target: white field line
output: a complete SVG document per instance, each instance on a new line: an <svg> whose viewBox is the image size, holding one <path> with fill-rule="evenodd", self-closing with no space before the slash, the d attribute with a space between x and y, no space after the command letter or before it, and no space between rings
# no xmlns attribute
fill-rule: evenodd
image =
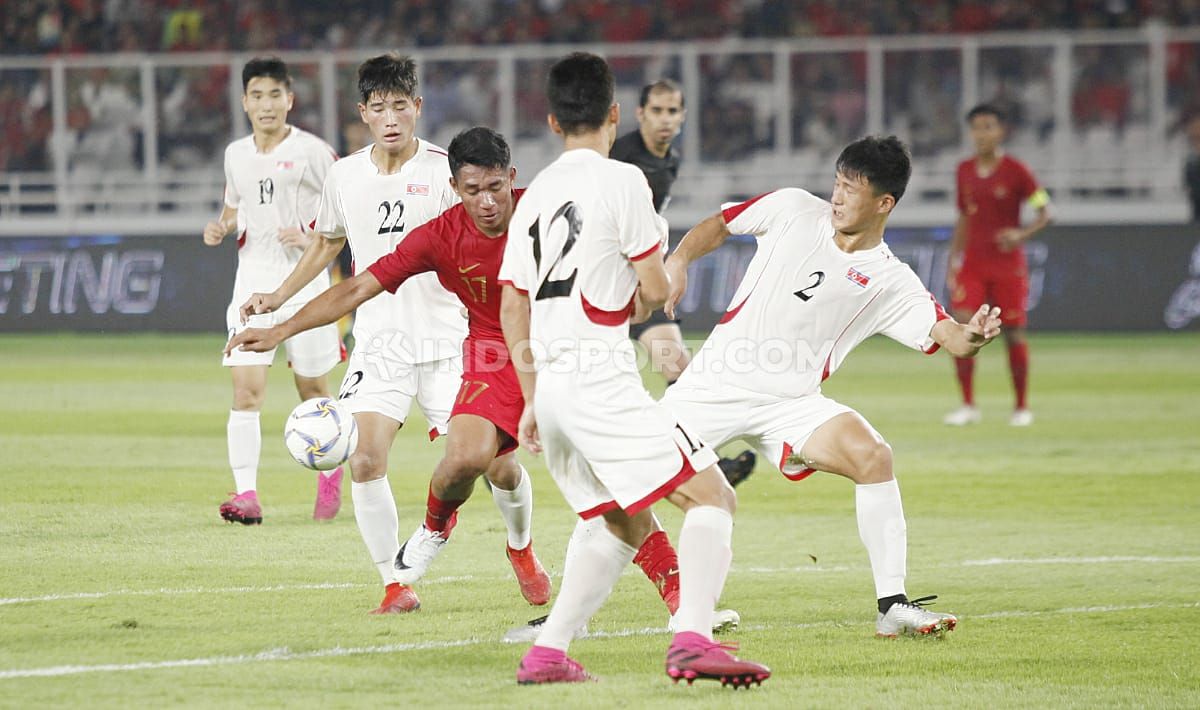
<svg viewBox="0 0 1200 710"><path fill-rule="evenodd" d="M208 594L261 593L311 590L330 590L378 587L378 584L352 583L312 583L314 584L197 588L187 588L179 589L165 588L142 590L115 590L103 592L87 592L56 594L33 597L0 598L0 606L27 603L87 599L96 599L117 596L164 596ZM441 577L423 580L422 584L440 584L476 580L482 577L468 576Z"/></svg>
<svg viewBox="0 0 1200 710"><path fill-rule="evenodd" d="M359 583L313 583L315 584L196 588L165 588L142 590L115 590L99 592L79 592L27 597L0 598L0 606L29 603L93 599L124 596L165 596L207 594L263 593L314 590L356 589L374 587L378 585ZM1110 556L1103 557L1009 558L994 558L964 561L950 565L935 566L971 566L1105 564L1142 563L1149 564L1200 563L1200 557L1194 556L1163 557L1157 556ZM805 565L786 567L734 567L734 573L764 574L817 574L859 571L866 567ZM494 578L475 575L461 575L425 579L422 584L443 584ZM505 578L497 575L494 579Z"/></svg>
<svg viewBox="0 0 1200 710"><path fill-rule="evenodd" d="M1096 564L1129 563L1166 564L1175 563L1193 563L1200 562L1200 556L1182 556L1170 557L1148 556L1100 556L1102 557L1040 558L994 558L963 561L963 566L1019 565L1024 564L1045 565L1068 564Z"/></svg>
<svg viewBox="0 0 1200 710"><path fill-rule="evenodd" d="M359 647L335 647L308 651L294 652L286 648L268 649L255 654L141 662L125 664L68 665L0 671L0 680L69 676L90 673L112 673L177 668L240 665L262 662L276 662L365 655L391 654L412 651L438 650L499 642L498 639L469 638L459 640L422 642ZM1143 604L1116 606L1073 607L1054 610L1034 611L1001 611L977 615L968 618L981 619L1066 614L1108 613L1161 608L1172 609L1200 608L1200 603L1171 604L1147 603ZM848 626L866 624L862 619L766 626L759 624L741 626L743 630L752 631ZM665 628L646 627L639 629L623 629L591 633L588 638L616 638L669 633Z"/></svg>

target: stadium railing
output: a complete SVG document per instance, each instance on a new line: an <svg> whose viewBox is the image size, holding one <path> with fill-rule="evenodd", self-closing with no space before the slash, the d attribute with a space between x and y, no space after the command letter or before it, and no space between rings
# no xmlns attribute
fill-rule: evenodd
<svg viewBox="0 0 1200 710"><path fill-rule="evenodd" d="M616 70L623 130L632 129L639 86L665 75L682 81L689 113L681 142L685 162L667 215L678 228L715 211L723 203L789 184L825 192L831 183L832 161L843 144L865 133L897 133L913 147L915 176L896 224L944 224L954 221L954 167L971 152L962 117L967 108L985 99L1003 105L1015 119L1009 150L1030 164L1054 196L1060 220L1071 223L1174 222L1188 218L1181 171L1188 150L1181 122L1200 107L1200 29L1156 27L1126 31L1041 32L895 37L619 44L578 47L607 55ZM240 106L240 69L251 54L213 53L0 57L0 234L192 232L219 208L223 179L221 161L224 144L249 130ZM516 165L526 181L558 151L545 128L544 69L569 48L561 45L416 48L425 103L419 133L443 145L461 128L478 123L493 125L511 139ZM344 151L356 149L368 140L355 110L354 70L360 61L384 49L279 53L293 68L297 101L291 120Z"/></svg>

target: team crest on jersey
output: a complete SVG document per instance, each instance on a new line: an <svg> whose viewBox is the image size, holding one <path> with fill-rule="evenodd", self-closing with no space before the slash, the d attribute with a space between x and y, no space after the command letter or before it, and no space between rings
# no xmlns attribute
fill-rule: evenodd
<svg viewBox="0 0 1200 710"><path fill-rule="evenodd" d="M428 196L430 193L430 189L428 185L411 183L406 185L406 194L411 195Z"/></svg>
<svg viewBox="0 0 1200 710"><path fill-rule="evenodd" d="M846 275L846 278L861 287L865 288L869 283L870 277L852 267L850 267Z"/></svg>
<svg viewBox="0 0 1200 710"><path fill-rule="evenodd" d="M284 170L292 170L294 167L294 161L277 161L277 169Z"/></svg>

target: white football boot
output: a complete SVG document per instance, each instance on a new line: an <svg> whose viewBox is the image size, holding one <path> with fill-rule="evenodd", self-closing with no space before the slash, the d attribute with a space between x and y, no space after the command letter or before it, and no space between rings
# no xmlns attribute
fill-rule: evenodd
<svg viewBox="0 0 1200 710"><path fill-rule="evenodd" d="M892 605L886 614L880 613L877 618L877 636L893 638L902 635L932 635L940 638L956 627L957 619L954 615L931 612L921 607L935 600L937 596L929 596L906 602L898 602Z"/></svg>
<svg viewBox="0 0 1200 710"><path fill-rule="evenodd" d="M981 422L981 413L975 406L969 405L964 405L959 408L947 414L943 419L944 424L950 426L964 426Z"/></svg>

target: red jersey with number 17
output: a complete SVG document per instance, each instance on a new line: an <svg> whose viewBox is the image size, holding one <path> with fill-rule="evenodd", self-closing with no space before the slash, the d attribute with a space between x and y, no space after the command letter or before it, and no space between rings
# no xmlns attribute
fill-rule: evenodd
<svg viewBox="0 0 1200 710"><path fill-rule="evenodd" d="M520 388L503 335L500 319L501 287L498 277L507 241L507 233L493 238L481 233L460 203L413 231L389 253L367 268L389 292L394 292L405 280L419 274L432 271L445 288L458 296L468 311L468 335L463 344L463 382L450 415L473 414L489 420L509 437L503 438L497 455L502 455L516 448L516 431L524 403ZM514 205L525 191L514 190Z"/></svg>
<svg viewBox="0 0 1200 710"><path fill-rule="evenodd" d="M966 222L966 242L964 252L964 268L973 269L986 268L994 264L1007 265L1023 264L1025 259L1024 250L1019 248L1005 252L1000 249L996 236L1002 229L1020 227L1020 206L1041 188L1032 173L1024 164L1005 154L989 174L980 176L974 158L963 161L957 169L957 205Z"/></svg>

